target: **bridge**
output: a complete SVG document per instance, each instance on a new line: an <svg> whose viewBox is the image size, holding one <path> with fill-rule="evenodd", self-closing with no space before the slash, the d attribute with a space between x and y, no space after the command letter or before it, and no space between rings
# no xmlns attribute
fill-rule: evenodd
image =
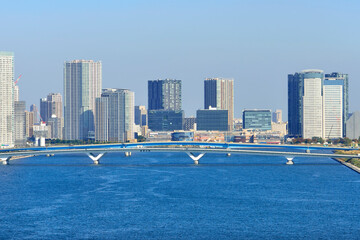
<svg viewBox="0 0 360 240"><path fill-rule="evenodd" d="M66 154L84 153L92 160L94 164L99 164L101 158L110 152L124 152L125 156L131 156L131 152L184 152L193 160L196 165L203 156L208 153L222 153L228 156L232 154L262 155L271 156L284 156L286 160L286 164L291 165L295 157L318 157L341 158L359 158L360 156L356 155L350 155L330 153L325 153L313 152L317 150L325 150L329 151L340 150L355 150L351 148L337 148L312 145L307 146L301 145L279 145L257 144L225 143L193 142L143 142L139 143L128 143L106 144L71 146L21 148L0 150L0 161L3 165L7 165L13 157L22 156L36 156L43 155Z"/></svg>

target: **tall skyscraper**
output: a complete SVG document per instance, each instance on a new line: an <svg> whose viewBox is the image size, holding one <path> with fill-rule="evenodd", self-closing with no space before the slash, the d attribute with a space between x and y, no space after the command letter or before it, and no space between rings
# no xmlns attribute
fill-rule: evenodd
<svg viewBox="0 0 360 240"><path fill-rule="evenodd" d="M47 98L41 98L40 101L40 117L43 122L47 122L47 120L49 117L49 112Z"/></svg>
<svg viewBox="0 0 360 240"><path fill-rule="evenodd" d="M134 139L134 132L133 128L134 124L134 92L126 89L103 89L101 97L96 99L96 128L95 139L101 141L124 142Z"/></svg>
<svg viewBox="0 0 360 240"><path fill-rule="evenodd" d="M62 114L62 97L60 93L51 93L45 98L41 98L40 101L40 115L44 123L45 121L47 125L51 125L51 129L50 138L57 139L62 139L63 137L63 133L62 135L63 130L64 122Z"/></svg>
<svg viewBox="0 0 360 240"><path fill-rule="evenodd" d="M30 107L30 112L33 112L33 121L34 123L38 123L39 122L38 115L39 117L39 112L37 106L34 104L33 103Z"/></svg>
<svg viewBox="0 0 360 240"><path fill-rule="evenodd" d="M348 74L344 74L336 72L329 74L325 74L324 87L324 91L325 117L325 128L324 132L326 137L330 136L330 138L346 137L346 122L348 119L349 110L348 79Z"/></svg>
<svg viewBox="0 0 360 240"><path fill-rule="evenodd" d="M14 97L13 93L14 89L14 54L11 52L0 52L0 146L14 146L14 138L13 134L14 128L13 123L14 125Z"/></svg>
<svg viewBox="0 0 360 240"><path fill-rule="evenodd" d="M234 104L233 79L217 78L207 78L204 82L204 109L216 108L218 110L228 110L228 130L233 130Z"/></svg>
<svg viewBox="0 0 360 240"><path fill-rule="evenodd" d="M64 99L65 137L66 140L81 140L91 138L93 137L95 128L94 121L95 99L101 95L102 77L102 66L101 62L95 62L91 60L75 60L64 63Z"/></svg>
<svg viewBox="0 0 360 240"><path fill-rule="evenodd" d="M167 79L163 80L148 80L148 110L152 110L180 111L182 109L181 100L181 80Z"/></svg>
<svg viewBox="0 0 360 240"><path fill-rule="evenodd" d="M348 80L347 74L339 74L337 73L327 74L325 80L323 70L304 70L303 72L288 75L288 109L289 135L294 137L313 138L311 137L334 138L339 138L344 136L344 131L345 121L348 110L347 90Z"/></svg>
<svg viewBox="0 0 360 240"><path fill-rule="evenodd" d="M282 110L278 109L276 110L274 110L276 111L272 113L272 121L275 123L281 123L282 121Z"/></svg>
<svg viewBox="0 0 360 240"><path fill-rule="evenodd" d="M14 85L14 102L19 101L19 86L18 85Z"/></svg>
<svg viewBox="0 0 360 240"><path fill-rule="evenodd" d="M302 134L303 138L323 137L323 94L322 90L323 80L323 71L319 70L309 70L303 72L305 73L304 80L303 103L303 130Z"/></svg>
<svg viewBox="0 0 360 240"><path fill-rule="evenodd" d="M323 137L323 110L322 87L324 75L322 70L304 70L302 72L288 75L288 109L289 135L295 137L311 138L314 137Z"/></svg>
<svg viewBox="0 0 360 240"><path fill-rule="evenodd" d="M26 138L31 138L33 135L34 116L34 112L31 112L25 111L25 132Z"/></svg>
<svg viewBox="0 0 360 240"><path fill-rule="evenodd" d="M26 119L25 112L26 106L25 101L17 101L15 102L14 103L14 135L15 145L18 146L24 146L26 143Z"/></svg>
<svg viewBox="0 0 360 240"><path fill-rule="evenodd" d="M134 115L135 113L135 124L138 125L143 126L147 126L148 122L148 120L147 111L145 106L135 106Z"/></svg>

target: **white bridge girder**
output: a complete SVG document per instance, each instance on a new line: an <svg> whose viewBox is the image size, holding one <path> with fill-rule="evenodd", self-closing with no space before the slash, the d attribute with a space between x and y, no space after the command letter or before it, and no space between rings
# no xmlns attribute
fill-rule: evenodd
<svg viewBox="0 0 360 240"><path fill-rule="evenodd" d="M294 157L292 156L286 156L287 161L286 164L289 165L293 165L294 164L293 161Z"/></svg>
<svg viewBox="0 0 360 240"><path fill-rule="evenodd" d="M201 153L197 156L196 156L191 152L186 152L189 157L193 160L195 165L198 165L199 161L205 154L206 153Z"/></svg>
<svg viewBox="0 0 360 240"><path fill-rule="evenodd" d="M8 165L11 158L12 157L8 157L6 158L0 158L0 162L4 165Z"/></svg>
<svg viewBox="0 0 360 240"><path fill-rule="evenodd" d="M98 165L100 160L105 154L106 153L99 153L99 154L95 156L95 154L91 153L87 153L87 154L92 161L93 159L94 164L97 165Z"/></svg>

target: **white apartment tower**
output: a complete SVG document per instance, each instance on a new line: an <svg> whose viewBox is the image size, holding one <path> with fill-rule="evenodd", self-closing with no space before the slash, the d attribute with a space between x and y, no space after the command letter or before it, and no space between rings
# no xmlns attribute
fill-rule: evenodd
<svg viewBox="0 0 360 240"><path fill-rule="evenodd" d="M101 62L95 62L92 60L76 60L72 61L64 62L64 122L65 134L64 138L67 140L82 140L90 138L94 138L95 124L94 116L95 104L95 99L101 95L102 79L102 66Z"/></svg>
<svg viewBox="0 0 360 240"><path fill-rule="evenodd" d="M11 52L0 52L0 113L0 146L14 146L14 138L13 134L14 128L13 123L14 125L14 81L14 54Z"/></svg>

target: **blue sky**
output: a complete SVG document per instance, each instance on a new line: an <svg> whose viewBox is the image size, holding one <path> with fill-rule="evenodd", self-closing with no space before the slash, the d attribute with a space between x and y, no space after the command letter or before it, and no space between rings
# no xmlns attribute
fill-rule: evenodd
<svg viewBox="0 0 360 240"><path fill-rule="evenodd" d="M197 109L203 108L203 79L209 77L235 78L235 117L240 117L243 108L283 109L285 116L287 112L287 74L311 68L322 69L326 72L338 71L349 74L350 88L350 111L360 110L360 94L356 94L360 86L360 46L358 26L360 19L358 13L360 5L357 1L309 1L305 0L267 1L252 0L244 1L201 1L170 1L80 1L24 1L2 1L0 17L2 21L0 43L0 50L15 52L15 75L24 74L19 84L21 100L39 105L39 99L51 92L63 92L63 61L77 59L90 59L103 61L103 87L126 88L135 91L135 101L137 105L147 105L147 79L174 78L183 80L183 108L187 116L194 115Z"/></svg>

